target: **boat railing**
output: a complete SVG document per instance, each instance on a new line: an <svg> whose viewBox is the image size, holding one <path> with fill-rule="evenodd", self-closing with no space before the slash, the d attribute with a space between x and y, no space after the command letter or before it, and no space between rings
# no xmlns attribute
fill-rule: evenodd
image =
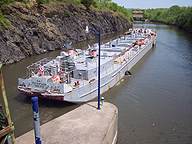
<svg viewBox="0 0 192 144"><path fill-rule="evenodd" d="M44 66L46 64L49 62L54 59L56 59L52 57L48 57L43 59L42 59L34 63L33 63L27 67L28 69L32 68L36 68L40 66L41 66L42 62Z"/></svg>
<svg viewBox="0 0 192 144"><path fill-rule="evenodd" d="M43 59L42 59L34 63L33 63L27 67L28 71L27 76L26 74L25 78L30 77L32 76L30 75L37 74L35 73L39 72L39 70L41 66L42 65L46 65L46 64L56 58L52 57L48 57Z"/></svg>

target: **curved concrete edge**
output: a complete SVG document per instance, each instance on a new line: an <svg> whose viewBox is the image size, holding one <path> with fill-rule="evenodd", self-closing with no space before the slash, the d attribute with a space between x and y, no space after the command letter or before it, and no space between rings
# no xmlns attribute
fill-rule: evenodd
<svg viewBox="0 0 192 144"><path fill-rule="evenodd" d="M41 131L41 140L42 144L82 144L114 144L117 142L118 124L118 110L116 106L110 103L106 102L104 102L104 106L101 106L101 110L97 110L97 102L89 102L57 118L45 124L44 124L40 127ZM32 130L21 136L17 138L16 139L16 143L19 144L35 144L35 141L34 130Z"/></svg>
<svg viewBox="0 0 192 144"><path fill-rule="evenodd" d="M118 127L118 111L117 109L116 113L115 113L113 118L108 129L108 133L107 131L106 136L102 143L103 144L116 144L117 143L117 139Z"/></svg>

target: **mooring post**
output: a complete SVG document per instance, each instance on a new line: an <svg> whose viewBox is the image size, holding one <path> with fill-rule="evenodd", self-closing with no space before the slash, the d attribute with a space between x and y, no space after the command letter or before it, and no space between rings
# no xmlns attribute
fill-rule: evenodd
<svg viewBox="0 0 192 144"><path fill-rule="evenodd" d="M36 144L41 144L41 140L40 129L40 122L39 117L38 102L38 97L33 97L31 98L33 106L33 111L34 125L35 138Z"/></svg>
<svg viewBox="0 0 192 144"><path fill-rule="evenodd" d="M103 106L104 101L104 97L101 97L101 104L102 102L101 106Z"/></svg>

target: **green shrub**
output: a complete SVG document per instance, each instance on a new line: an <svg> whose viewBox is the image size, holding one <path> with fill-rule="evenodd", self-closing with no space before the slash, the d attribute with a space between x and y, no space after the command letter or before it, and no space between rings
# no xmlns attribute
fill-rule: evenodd
<svg viewBox="0 0 192 144"><path fill-rule="evenodd" d="M100 6L99 1L98 0L94 0L92 5L93 5L94 8L99 8Z"/></svg>
<svg viewBox="0 0 192 144"><path fill-rule="evenodd" d="M47 2L47 0L37 0L35 1L39 4L43 4Z"/></svg>
<svg viewBox="0 0 192 144"><path fill-rule="evenodd" d="M118 9L118 5L116 3L112 2L109 7L109 9L114 11L115 13Z"/></svg>
<svg viewBox="0 0 192 144"><path fill-rule="evenodd" d="M64 12L69 16L71 16L70 12L66 9L64 9Z"/></svg>
<svg viewBox="0 0 192 144"><path fill-rule="evenodd" d="M88 8L89 7L93 4L94 0L81 0L81 2L84 6Z"/></svg>
<svg viewBox="0 0 192 144"><path fill-rule="evenodd" d="M7 21L2 13L1 9L0 11L0 24L1 24L6 28L8 29L8 26L6 26L11 24ZM0 31L2 31L1 27L0 26Z"/></svg>

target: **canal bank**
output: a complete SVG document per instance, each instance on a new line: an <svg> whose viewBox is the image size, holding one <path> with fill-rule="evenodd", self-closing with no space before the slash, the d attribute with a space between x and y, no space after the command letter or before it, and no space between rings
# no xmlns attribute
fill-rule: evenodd
<svg viewBox="0 0 192 144"><path fill-rule="evenodd" d="M97 102L91 102L83 105L79 107L74 110L67 113L45 124L44 124L40 127L41 131L41 141L42 143L51 144L56 144L54 143L62 144L66 143L67 144L73 144L81 143L88 144L90 143L95 144L102 143L104 144L109 143L111 144L116 143L117 139L118 117L118 110L116 106L110 103L106 102L104 104L99 111L98 109L97 111ZM34 144L35 142L34 130L32 130L17 138L16 141L17 144Z"/></svg>
<svg viewBox="0 0 192 144"><path fill-rule="evenodd" d="M134 27L143 27L155 29L158 33L157 42L155 48L150 50L130 71L133 75L129 76L124 76L119 83L108 91L101 95L106 101L111 103L118 107L118 137L117 142L118 144L135 143L151 143L167 143L182 144L191 143L192 139L192 105L191 101L192 87L192 67L191 63L192 57L192 43L191 34L183 30L167 25L156 23L135 22ZM33 115L31 98L24 95L18 94L17 87L17 78L25 75L27 71L26 67L32 63L37 61L45 57L54 57L59 55L61 50L50 52L30 57L20 62L10 65L4 66L2 70L8 102L12 120L15 127L14 133L16 138L33 129ZM39 106L40 126L80 106L78 105L65 102L61 102L44 99L39 99ZM73 44L73 48L83 48L89 44L91 45L97 42L98 39ZM101 38L104 43L124 33L124 30L120 33L115 33ZM0 97L0 103L2 103L2 97ZM97 99L92 100L96 101Z"/></svg>
<svg viewBox="0 0 192 144"><path fill-rule="evenodd" d="M83 6L78 6L61 2L60 3L50 2L45 4L41 4L41 8L37 3L32 3L33 6L27 7L27 5L21 2L16 2L7 6L5 12L3 14L10 23L10 25L7 25L8 28L2 26L2 31L0 31L0 43L1 47L0 52L4 55L0 55L0 61L4 64L11 64L20 61L29 57L60 49L68 42L76 43L92 39L98 37L94 33L86 34L85 29L86 26L93 27L98 30L99 26L101 29L101 36L108 35L120 31L124 29L129 29L132 25L128 20L121 15L112 11L104 11L92 9L88 10Z"/></svg>

